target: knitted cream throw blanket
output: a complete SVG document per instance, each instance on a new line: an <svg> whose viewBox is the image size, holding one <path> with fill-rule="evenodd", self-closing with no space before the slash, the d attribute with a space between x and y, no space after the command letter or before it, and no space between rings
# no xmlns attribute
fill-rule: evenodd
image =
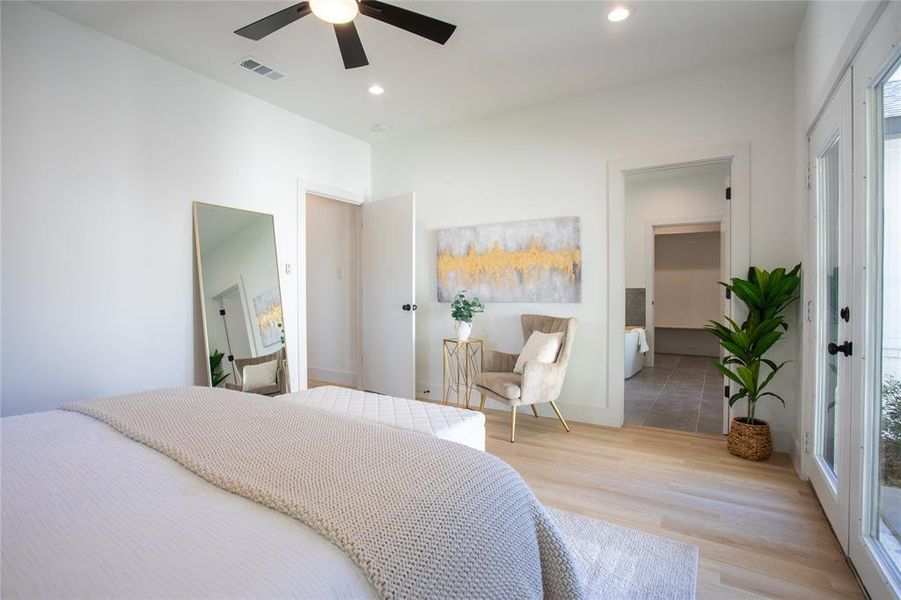
<svg viewBox="0 0 901 600"><path fill-rule="evenodd" d="M357 563L383 598L578 598L582 593L574 561L554 522L517 473L504 462L488 454L444 440L262 396L213 388L177 388L138 393L61 407L101 420L125 435L164 454L216 486L292 516L324 535Z"/></svg>

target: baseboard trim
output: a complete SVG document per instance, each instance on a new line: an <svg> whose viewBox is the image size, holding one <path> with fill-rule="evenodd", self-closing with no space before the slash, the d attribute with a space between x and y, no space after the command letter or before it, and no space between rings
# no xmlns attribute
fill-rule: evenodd
<svg viewBox="0 0 901 600"><path fill-rule="evenodd" d="M618 428L620 424L612 422L612 413L593 405L570 403L563 399L558 401L559 408L566 419L575 422ZM417 383L416 388L417 397L439 403L443 402L443 383ZM775 430L771 432L775 452L790 453L793 435L791 431L782 431ZM548 403L536 404L540 417L557 418ZM509 411L509 406L488 398L486 402L486 408L503 411ZM470 406L478 407L481 398L477 392L473 392L470 397ZM531 414L530 408L524 406L519 409ZM450 404L455 405L454 399L451 395Z"/></svg>
<svg viewBox="0 0 901 600"><path fill-rule="evenodd" d="M308 367L308 378L315 380L338 384L355 386L357 383L357 378L355 373L346 372L315 367Z"/></svg>

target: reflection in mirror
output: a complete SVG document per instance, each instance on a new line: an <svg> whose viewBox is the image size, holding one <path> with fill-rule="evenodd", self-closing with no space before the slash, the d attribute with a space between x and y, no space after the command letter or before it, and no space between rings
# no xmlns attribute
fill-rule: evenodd
<svg viewBox="0 0 901 600"><path fill-rule="evenodd" d="M273 396L290 391L274 230L273 215L199 203L194 203L195 244L209 366L210 385Z"/></svg>

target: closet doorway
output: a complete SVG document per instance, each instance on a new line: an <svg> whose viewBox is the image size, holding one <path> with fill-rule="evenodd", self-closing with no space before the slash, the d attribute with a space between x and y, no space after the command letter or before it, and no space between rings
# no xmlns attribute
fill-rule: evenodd
<svg viewBox="0 0 901 600"><path fill-rule="evenodd" d="M724 289L718 283L729 278L730 163L725 161L655 170L627 175L625 179L626 274L624 423L628 424L714 434L723 434L728 415L723 393L723 377L714 366L721 356L718 340L704 328L710 320L721 320L729 309Z"/></svg>
<svg viewBox="0 0 901 600"><path fill-rule="evenodd" d="M361 207L356 203L306 193L306 326L307 373L309 386L336 385L356 388L359 383L361 346L360 341L360 251Z"/></svg>

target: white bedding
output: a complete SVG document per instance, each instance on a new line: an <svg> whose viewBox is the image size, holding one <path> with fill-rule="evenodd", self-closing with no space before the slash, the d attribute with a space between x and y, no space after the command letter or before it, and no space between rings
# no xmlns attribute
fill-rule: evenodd
<svg viewBox="0 0 901 600"><path fill-rule="evenodd" d="M2 556L1 597L128 597L368 598L376 595L364 575L343 552L297 520L207 483L162 454L125 437L100 421L72 412L53 411L2 419L2 481L0 485Z"/></svg>
<svg viewBox="0 0 901 600"><path fill-rule="evenodd" d="M354 416L396 427L417 431L466 445L481 450L485 450L485 416L480 412L413 400L387 396L340 387L324 386L286 395L280 397L307 405Z"/></svg>

